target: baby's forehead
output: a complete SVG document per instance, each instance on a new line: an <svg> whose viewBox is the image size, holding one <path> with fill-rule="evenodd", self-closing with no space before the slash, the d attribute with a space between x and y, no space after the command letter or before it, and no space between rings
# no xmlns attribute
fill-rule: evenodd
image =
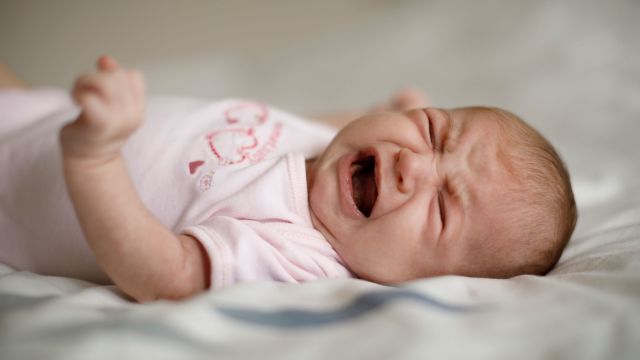
<svg viewBox="0 0 640 360"><path fill-rule="evenodd" d="M464 107L451 109L452 118L463 123L467 126L472 123L478 126L490 129L500 136L501 140L508 143L512 146L511 140L520 139L530 139L535 137L535 130L518 116L510 112L500 108L490 107L475 106L471 107Z"/></svg>
<svg viewBox="0 0 640 360"><path fill-rule="evenodd" d="M543 204L543 200L549 197L549 188L554 180L545 178L551 166L548 160L552 155L547 144L540 134L526 122L515 115L498 108L468 107L449 110L454 118L468 126L473 123L475 128L484 128L493 126L498 136L497 168L505 169L498 172L500 176L485 179L491 181L469 181L471 192L482 195L474 198L467 216L468 221L460 235L459 242L465 244L466 256L460 260L490 267L493 262L528 263L522 257L529 257L542 245L531 243L529 236L551 238L551 235L539 235L553 230L553 220L548 215L552 208ZM486 269L477 268L478 272Z"/></svg>
<svg viewBox="0 0 640 360"><path fill-rule="evenodd" d="M528 193L519 175L520 162L518 152L512 145L510 127L501 125L500 113L483 108L463 109L464 116L463 120L466 134L461 135L461 142L468 141L467 147L469 151L467 168L472 170L461 180L465 184L459 188L465 188L466 208L469 217L476 220L471 222L473 228L469 229L469 233L478 233L481 227L491 231L509 228L512 206L526 206L523 196Z"/></svg>
<svg viewBox="0 0 640 360"><path fill-rule="evenodd" d="M497 156L500 163L513 177L517 177L518 173L518 165L527 151L521 151L526 147L537 141L535 131L519 117L505 110L498 108L474 106L476 107L468 107L452 109L452 117L461 122L463 127L469 127L473 123L473 127L482 129L487 134L491 134L490 138L496 145ZM489 139L476 139L480 141Z"/></svg>
<svg viewBox="0 0 640 360"><path fill-rule="evenodd" d="M479 126L487 126L485 127L499 126L502 124L514 121L514 117L508 112L498 108L479 106L470 106L468 107L462 107L449 109L453 121L459 121L467 125L470 121Z"/></svg>

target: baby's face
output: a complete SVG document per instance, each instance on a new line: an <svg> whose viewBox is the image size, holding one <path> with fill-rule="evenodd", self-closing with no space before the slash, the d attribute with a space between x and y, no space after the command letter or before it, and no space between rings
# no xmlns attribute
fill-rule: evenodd
<svg viewBox="0 0 640 360"><path fill-rule="evenodd" d="M507 246L507 244L490 244L501 224L505 219L491 207L502 195L511 178L499 156L499 126L493 113L487 110L467 109L448 110L428 108L400 113L379 113L362 117L344 128L308 170L310 208L314 225L327 239L350 269L361 278L383 283L390 283L443 274L482 275L491 264L502 260L479 255L474 249L484 246Z"/></svg>

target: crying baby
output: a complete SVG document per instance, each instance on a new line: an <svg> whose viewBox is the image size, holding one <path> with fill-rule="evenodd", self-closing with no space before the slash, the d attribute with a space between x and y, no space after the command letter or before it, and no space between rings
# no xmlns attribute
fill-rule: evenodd
<svg viewBox="0 0 640 360"><path fill-rule="evenodd" d="M568 172L551 144L523 120L508 111L492 107L428 108L420 92L405 92L395 97L390 104L351 121L339 131L263 104L231 99L213 102L196 99L162 97L147 100L143 78L139 71L125 68L110 56L99 58L94 72L78 77L70 97L28 89L0 92L0 103L11 116L13 136L2 134L0 161L11 161L13 173L2 172L3 194L8 194L0 210L0 224L7 235L0 240L0 261L14 267L44 274L67 276L116 285L138 301L184 298L210 288L219 288L241 282L260 281L304 282L322 278L355 277L386 284L448 274L502 278L525 274L546 274L557 262L575 226L577 214ZM28 225L34 211L42 215L37 227ZM32 111L48 101L56 111ZM58 187L62 190L49 195L38 189ZM25 190L43 196L20 197Z"/></svg>

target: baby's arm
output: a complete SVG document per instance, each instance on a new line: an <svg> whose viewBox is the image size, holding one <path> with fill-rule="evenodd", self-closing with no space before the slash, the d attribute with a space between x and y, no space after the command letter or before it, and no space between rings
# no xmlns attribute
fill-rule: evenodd
<svg viewBox="0 0 640 360"><path fill-rule="evenodd" d="M98 72L80 77L74 85L73 97L82 109L80 116L62 129L60 135L66 184L84 234L99 263L117 286L140 302L161 298L174 299L187 297L208 287L208 261L204 250L196 239L185 235L176 235L160 223L146 208L137 194L127 171L121 150L128 138L142 123L144 116L145 98L144 81L139 72L121 68L113 58L103 57L98 60Z"/></svg>

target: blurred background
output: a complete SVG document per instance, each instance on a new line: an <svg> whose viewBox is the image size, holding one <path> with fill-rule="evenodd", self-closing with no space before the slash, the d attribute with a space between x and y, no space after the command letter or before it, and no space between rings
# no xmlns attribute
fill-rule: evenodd
<svg viewBox="0 0 640 360"><path fill-rule="evenodd" d="M625 199L625 191L639 181L624 178L630 167L640 167L640 118L640 0L586 1L521 0L515 1L395 0L254 1L154 0L40 0L0 0L0 58L32 85L50 85L69 88L77 75L92 68L94 60L101 54L112 54L127 65L143 70L151 93L218 98L230 96L252 98L303 114L310 114L362 108L388 98L393 92L407 86L425 89L435 106L488 105L501 106L522 116L545 134L563 154L572 172L580 207L584 209L614 198ZM598 214L586 211L581 221Z"/></svg>

